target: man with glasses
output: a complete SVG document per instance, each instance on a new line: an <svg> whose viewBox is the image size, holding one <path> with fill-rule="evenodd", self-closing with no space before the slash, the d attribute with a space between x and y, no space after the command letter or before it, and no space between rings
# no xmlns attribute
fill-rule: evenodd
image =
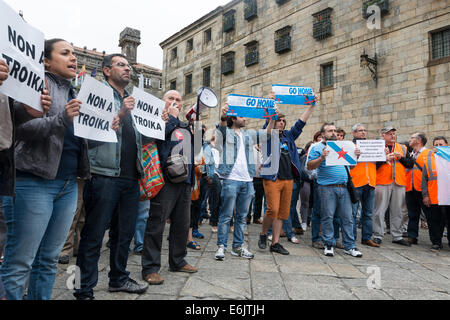
<svg viewBox="0 0 450 320"><path fill-rule="evenodd" d="M136 129L131 119L131 111L135 106L135 101L125 89L130 81L132 69L124 55L114 54L105 57L103 63L103 72L107 85L113 89L115 109L120 119L121 124L117 134L118 143L96 143L90 146L89 156L91 167L92 179L86 182L84 193L84 199L86 215L85 225L82 231L77 260L77 265L80 269L81 275L81 287L76 289L74 295L79 300L94 300L93 290L98 280L98 265L104 236L106 228L110 225L110 257L109 292L123 292L141 294L147 290L148 284L142 285L129 278L129 274L126 270L128 258L128 250L134 234L138 211L139 195L139 187L138 180L143 174L143 170L141 150L142 146L142 137Z"/></svg>
<svg viewBox="0 0 450 320"><path fill-rule="evenodd" d="M357 234L357 226L356 219L360 202L362 207L360 220L362 231L362 238L361 243L372 247L379 247L380 245L371 240L373 231L372 217L373 213L376 182L376 163L363 162L357 164L351 171L352 178L356 191L359 196L360 201L353 205L354 238L356 242ZM367 140L367 132L363 124L357 124L352 127L353 141L356 144L358 140Z"/></svg>

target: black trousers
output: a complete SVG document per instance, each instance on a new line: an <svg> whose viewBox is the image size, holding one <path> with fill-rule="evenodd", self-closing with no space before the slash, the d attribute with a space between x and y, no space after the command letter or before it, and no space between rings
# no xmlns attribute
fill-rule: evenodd
<svg viewBox="0 0 450 320"><path fill-rule="evenodd" d="M144 238L144 244L142 258L142 276L145 277L150 274L159 272L161 265L161 254L163 235L167 219L171 219L169 235L169 267L171 271L176 271L187 265L185 258L187 253L186 244L190 227L191 189L191 185L184 183L174 184L167 181L165 185L154 199L151 200L150 212L146 227Z"/></svg>
<svg viewBox="0 0 450 320"><path fill-rule="evenodd" d="M428 220L428 224L430 236L433 245L442 245L443 232L446 225L449 232L450 220L450 206L431 205L430 215ZM450 235L448 231L447 237L450 245Z"/></svg>
<svg viewBox="0 0 450 320"><path fill-rule="evenodd" d="M251 202L247 218L248 219L250 220L252 215L252 207L254 207L253 220L253 222L261 218L261 214L262 210L264 194L263 179L261 178L254 178L253 183L254 188L255 192L255 195L252 202Z"/></svg>
<svg viewBox="0 0 450 320"><path fill-rule="evenodd" d="M426 207L423 202L422 193L413 189L412 191L406 192L405 198L408 211L408 215L409 219L408 224L408 237L410 238L417 239L419 232L419 227L421 211L423 211L428 222L431 210L430 207ZM430 236L432 242L436 240L432 238L432 234L430 232Z"/></svg>
<svg viewBox="0 0 450 320"><path fill-rule="evenodd" d="M217 174L215 174L212 180L212 184L210 188L209 203L211 216L210 219L210 225L217 227L218 223L219 211L221 203L221 183L219 178Z"/></svg>

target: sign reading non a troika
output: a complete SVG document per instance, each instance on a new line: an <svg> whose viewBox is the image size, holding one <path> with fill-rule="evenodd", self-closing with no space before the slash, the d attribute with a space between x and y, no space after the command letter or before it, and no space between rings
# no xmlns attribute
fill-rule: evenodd
<svg viewBox="0 0 450 320"><path fill-rule="evenodd" d="M145 136L161 140L165 140L165 121L163 121L161 117L165 106L165 102L142 90L134 86L133 95L135 99L135 108L131 112L133 120L138 131Z"/></svg>
<svg viewBox="0 0 450 320"><path fill-rule="evenodd" d="M277 120L277 115L275 109L275 100L271 99L240 95L230 94L228 97L229 112L228 110L227 116L238 117L242 117L260 119L272 119Z"/></svg>
<svg viewBox="0 0 450 320"><path fill-rule="evenodd" d="M4 1L0 0L0 59L4 60L8 65L10 70L8 78L0 87L0 92L37 110L42 112L41 101L41 97L42 93L45 88L44 51L44 34L23 21L19 14L7 5Z"/></svg>
<svg viewBox="0 0 450 320"><path fill-rule="evenodd" d="M115 113L113 88L109 87L89 76L87 76L84 81L77 98L82 104L79 116L73 118L75 136L97 141L105 142L118 143L116 132L111 128Z"/></svg>
<svg viewBox="0 0 450 320"><path fill-rule="evenodd" d="M358 140L357 143L358 148L361 150L361 154L357 162L386 162L386 157L385 148L386 148L384 140Z"/></svg>
<svg viewBox="0 0 450 320"><path fill-rule="evenodd" d="M316 106L315 96L312 88L308 87L293 86L285 85L273 85L272 88L275 94L275 99L278 104L287 105L302 105L311 106L309 105Z"/></svg>
<svg viewBox="0 0 450 320"><path fill-rule="evenodd" d="M349 141L327 141L327 148L330 152L326 159L326 166L352 165L357 165L357 158L355 152L355 146L353 142Z"/></svg>

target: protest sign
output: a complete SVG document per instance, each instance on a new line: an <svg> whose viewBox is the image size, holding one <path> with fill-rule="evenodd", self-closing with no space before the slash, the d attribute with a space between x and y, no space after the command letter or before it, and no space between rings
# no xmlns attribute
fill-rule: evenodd
<svg viewBox="0 0 450 320"><path fill-rule="evenodd" d="M42 93L45 88L44 53L44 34L23 21L19 14L7 5L4 1L0 0L0 10L1 14L0 23L0 58L8 64L10 71L8 79L0 87L0 92L37 110L42 112L41 101L41 97Z"/></svg>
<svg viewBox="0 0 450 320"><path fill-rule="evenodd" d="M77 99L83 102L82 104L79 116L74 117L74 130L75 136L97 141L117 143L117 137L116 132L112 130L111 126L114 118L115 112L113 89L107 86L91 77L87 76L85 79L78 95Z"/></svg>
<svg viewBox="0 0 450 320"><path fill-rule="evenodd" d="M227 116L252 118L259 119L271 119L278 120L277 115L275 109L275 100L263 98L247 96L231 94L228 97L229 112L228 110Z"/></svg>
<svg viewBox="0 0 450 320"><path fill-rule="evenodd" d="M347 141L327 141L327 148L330 152L326 159L326 166L349 165L357 165L357 158L355 152L355 146L353 142Z"/></svg>
<svg viewBox="0 0 450 320"><path fill-rule="evenodd" d="M384 140L357 140L357 146L361 151L361 155L358 160L358 162L386 162L386 157L385 148L386 148Z"/></svg>
<svg viewBox="0 0 450 320"><path fill-rule="evenodd" d="M437 173L438 195L438 204L442 206L446 206L450 205L450 147L448 146L436 147L435 160Z"/></svg>
<svg viewBox="0 0 450 320"><path fill-rule="evenodd" d="M293 86L285 85L273 85L272 88L275 94L276 103L284 105L300 105L311 106L309 105L316 106L315 96L312 88L306 87Z"/></svg>
<svg viewBox="0 0 450 320"><path fill-rule="evenodd" d="M133 120L138 131L143 135L152 138L163 140L165 139L165 121L162 120L161 116L165 106L165 102L142 90L134 86L133 95L135 99L135 108L131 112Z"/></svg>

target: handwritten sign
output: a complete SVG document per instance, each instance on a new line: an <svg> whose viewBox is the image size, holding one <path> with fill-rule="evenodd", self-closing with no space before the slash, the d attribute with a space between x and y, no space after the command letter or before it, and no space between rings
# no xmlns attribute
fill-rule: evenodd
<svg viewBox="0 0 450 320"><path fill-rule="evenodd" d="M358 140L357 143L358 148L361 150L361 155L357 162L386 162L386 157L385 148L386 148L384 140Z"/></svg>
<svg viewBox="0 0 450 320"><path fill-rule="evenodd" d="M45 86L44 53L44 34L23 21L19 14L7 5L4 1L0 0L0 10L1 14L0 23L0 58L8 64L10 71L8 79L0 87L0 92L37 110L42 112L41 101L41 96Z"/></svg>
<svg viewBox="0 0 450 320"><path fill-rule="evenodd" d="M228 100L229 110L227 114L228 116L241 117L253 118L258 119L272 119L277 120L277 115L275 109L275 100L271 99L240 95L232 94L228 96Z"/></svg>
<svg viewBox="0 0 450 320"><path fill-rule="evenodd" d="M347 141L327 141L327 148L330 152L326 159L326 166L350 165L357 165L357 158L355 152L355 146L353 142Z"/></svg>
<svg viewBox="0 0 450 320"><path fill-rule="evenodd" d="M272 88L275 94L276 99L275 99L278 104L285 105L295 105L314 106L316 105L315 96L312 88L306 87L293 86L283 85L273 85Z"/></svg>
<svg viewBox="0 0 450 320"><path fill-rule="evenodd" d="M107 86L91 77L86 77L81 88L77 99L83 102L82 104L79 116L74 117L74 130L75 136L92 140L104 142L116 143L118 142L116 132L112 130L111 126L114 118L115 112L113 89Z"/></svg>
<svg viewBox="0 0 450 320"><path fill-rule="evenodd" d="M165 102L142 90L135 87L133 91L133 95L136 103L135 108L131 112L133 120L138 131L145 136L161 140L165 140L165 122L160 118L165 107Z"/></svg>

